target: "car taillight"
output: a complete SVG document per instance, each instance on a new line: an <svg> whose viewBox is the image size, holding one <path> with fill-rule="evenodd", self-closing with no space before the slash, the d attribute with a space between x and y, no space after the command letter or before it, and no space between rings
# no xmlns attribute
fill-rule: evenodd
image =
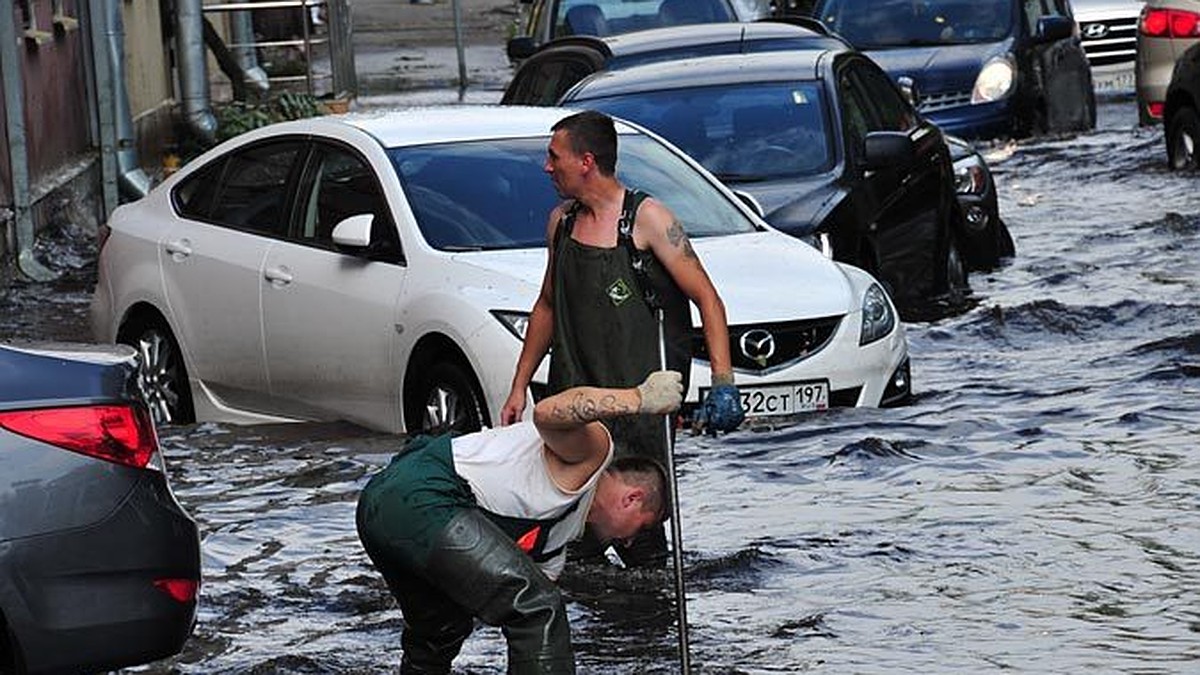
<svg viewBox="0 0 1200 675"><path fill-rule="evenodd" d="M1162 119L1165 106L1165 103L1161 101L1152 101L1147 103L1147 112L1150 117L1156 119Z"/></svg>
<svg viewBox="0 0 1200 675"><path fill-rule="evenodd" d="M156 433L148 415L143 408L125 405L99 405L0 412L0 426L12 432L82 454L128 466L144 469L151 462L158 448Z"/></svg>
<svg viewBox="0 0 1200 675"><path fill-rule="evenodd" d="M1139 25L1139 29L1142 34L1151 37L1174 38L1200 37L1200 14L1188 11L1171 9L1151 8L1143 8Z"/></svg>
<svg viewBox="0 0 1200 675"><path fill-rule="evenodd" d="M177 602L184 603L192 602L196 599L199 587L199 581L191 579L172 578L156 579L153 584L168 595Z"/></svg>

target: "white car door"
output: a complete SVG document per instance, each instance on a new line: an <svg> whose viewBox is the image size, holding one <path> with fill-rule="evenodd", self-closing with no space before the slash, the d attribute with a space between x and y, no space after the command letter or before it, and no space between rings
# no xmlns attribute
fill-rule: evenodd
<svg viewBox="0 0 1200 675"><path fill-rule="evenodd" d="M408 272L402 261L399 239L379 183L369 164L347 147L319 143L311 157L301 184L296 232L268 252L260 284L268 378L275 403L286 407L282 413L299 417L346 419L376 428L399 429L399 364L396 306ZM366 213L373 214L372 245L364 251L338 252L330 237L335 226L347 217Z"/></svg>
<svg viewBox="0 0 1200 675"><path fill-rule="evenodd" d="M299 140L267 142L243 148L207 166L185 180L176 194L181 217L175 220L162 240L160 252L166 295L184 348L192 357L192 377L201 380L221 401L238 409L270 412L263 399L268 390L263 352L259 294L264 258L286 230L288 217L287 188L304 144Z"/></svg>

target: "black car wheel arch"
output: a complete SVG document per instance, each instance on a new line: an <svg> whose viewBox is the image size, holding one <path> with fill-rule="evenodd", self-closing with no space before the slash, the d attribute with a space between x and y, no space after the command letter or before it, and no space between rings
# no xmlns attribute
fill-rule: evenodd
<svg viewBox="0 0 1200 675"><path fill-rule="evenodd" d="M179 344L163 318L147 310L133 316L125 322L118 334L117 342L131 346L139 353L138 381L147 405L156 424L187 424L196 420L188 376Z"/></svg>
<svg viewBox="0 0 1200 675"><path fill-rule="evenodd" d="M427 335L413 348L403 386L401 401L403 407L405 432L409 435L448 433L457 434L477 431L490 424L482 389L462 352L450 339L440 335Z"/></svg>
<svg viewBox="0 0 1200 675"><path fill-rule="evenodd" d="M24 671L19 649L2 612L0 612L0 675L15 675Z"/></svg>
<svg viewBox="0 0 1200 675"><path fill-rule="evenodd" d="M1193 171L1199 168L1197 156L1197 145L1200 141L1200 116L1195 108L1187 107L1182 107L1172 113L1167 121L1165 134L1169 164L1173 170L1186 170Z"/></svg>

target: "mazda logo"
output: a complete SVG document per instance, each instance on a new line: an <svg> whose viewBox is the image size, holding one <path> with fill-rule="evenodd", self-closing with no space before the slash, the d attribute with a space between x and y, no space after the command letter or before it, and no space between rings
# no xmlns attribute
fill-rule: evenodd
<svg viewBox="0 0 1200 675"><path fill-rule="evenodd" d="M1108 28L1105 24L1099 23L1091 23L1083 25L1082 34L1089 39L1099 39L1105 37L1108 32Z"/></svg>
<svg viewBox="0 0 1200 675"><path fill-rule="evenodd" d="M753 360L761 367L765 366L769 358L774 354L776 349L774 336L765 329L752 329L742 334L739 341L739 346L743 355L747 358Z"/></svg>

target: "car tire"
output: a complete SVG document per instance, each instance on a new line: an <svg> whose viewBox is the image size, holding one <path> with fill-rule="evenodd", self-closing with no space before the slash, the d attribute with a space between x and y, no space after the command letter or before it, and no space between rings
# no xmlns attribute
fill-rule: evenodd
<svg viewBox="0 0 1200 675"><path fill-rule="evenodd" d="M996 259L997 264L1002 260L1006 258L1012 258L1015 254L1015 243L1008 226L998 217L993 225Z"/></svg>
<svg viewBox="0 0 1200 675"><path fill-rule="evenodd" d="M959 244L952 238L947 251L945 267L946 271L945 282L946 293L945 297L948 304L953 307L959 307L963 305L969 292L968 271L962 254L959 249Z"/></svg>
<svg viewBox="0 0 1200 675"><path fill-rule="evenodd" d="M127 344L139 352L138 383L154 422L160 425L192 423L196 420L188 376L180 348L171 331L161 319L155 318L134 319L122 327L117 339L118 343Z"/></svg>
<svg viewBox="0 0 1200 675"><path fill-rule="evenodd" d="M405 426L409 435L450 433L456 435L478 431L487 423L483 399L475 379L467 368L455 361L440 361L420 373L405 399Z"/></svg>
<svg viewBox="0 0 1200 675"><path fill-rule="evenodd" d="M1170 169L1194 171L1198 168L1197 147L1200 142L1200 117L1195 109L1188 107L1184 107L1173 113L1167 122L1165 135Z"/></svg>

